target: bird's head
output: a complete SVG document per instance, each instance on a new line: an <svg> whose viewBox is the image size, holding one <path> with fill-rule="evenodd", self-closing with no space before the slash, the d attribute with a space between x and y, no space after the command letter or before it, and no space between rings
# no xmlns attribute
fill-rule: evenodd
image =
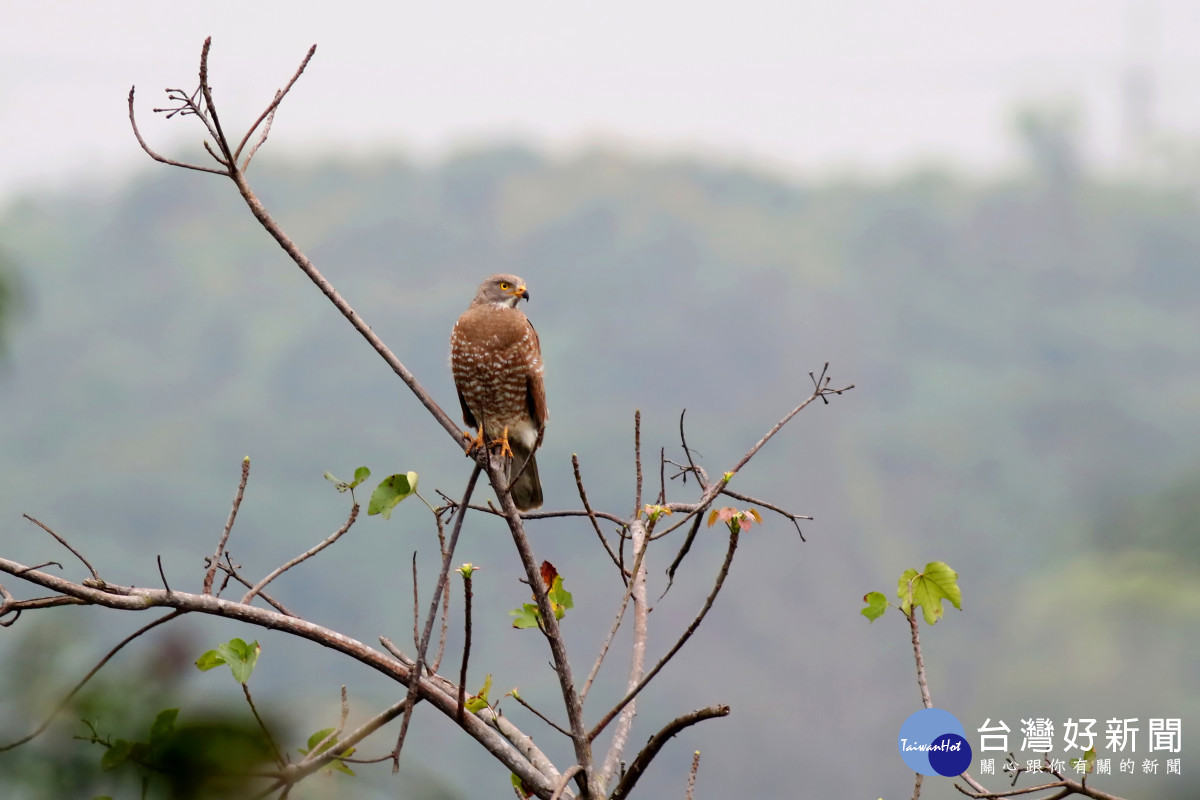
<svg viewBox="0 0 1200 800"><path fill-rule="evenodd" d="M473 301L473 305L491 304L503 307L516 308L522 299L529 300L529 294L522 279L514 275L498 274L488 278L481 284Z"/></svg>

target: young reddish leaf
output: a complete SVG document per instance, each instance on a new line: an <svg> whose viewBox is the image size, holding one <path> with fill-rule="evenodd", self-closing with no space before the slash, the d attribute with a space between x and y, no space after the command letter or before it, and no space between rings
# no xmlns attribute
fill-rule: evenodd
<svg viewBox="0 0 1200 800"><path fill-rule="evenodd" d="M556 569L549 561L543 561L540 569L542 581L546 587L550 587L553 585L555 578L559 575Z"/></svg>

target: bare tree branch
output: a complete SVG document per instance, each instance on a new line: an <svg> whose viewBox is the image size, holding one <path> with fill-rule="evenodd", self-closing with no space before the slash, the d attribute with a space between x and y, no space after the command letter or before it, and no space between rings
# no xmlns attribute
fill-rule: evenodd
<svg viewBox="0 0 1200 800"><path fill-rule="evenodd" d="M614 564L620 571L620 563L600 528L597 520L597 516L591 507L582 480L578 456L572 453L572 464L578 492L586 514L592 525L595 532L606 552ZM626 580L622 569L622 581Z"/></svg>
<svg viewBox="0 0 1200 800"><path fill-rule="evenodd" d="M203 594L211 594L214 578L226 546L240 506L248 480L250 465L250 460L248 456L243 459L241 467L241 476L231 509L215 552L209 564L203 583Z"/></svg>
<svg viewBox="0 0 1200 800"><path fill-rule="evenodd" d="M316 545L277 568L252 587L241 599L241 603L248 604L270 583L281 574L315 555L335 542L348 531L355 521L360 509L359 503L354 503L346 521L338 530Z"/></svg>
<svg viewBox="0 0 1200 800"><path fill-rule="evenodd" d="M100 580L98 573L88 560L65 540L65 538L61 536L43 523L28 514L22 514L24 518L36 525L49 534L64 547L70 551L76 558L80 560L89 571L93 579Z"/></svg>
<svg viewBox="0 0 1200 800"><path fill-rule="evenodd" d="M667 742L685 728L707 719L726 716L730 713L730 707L726 705L720 705L703 708L674 719L651 738L629 767L624 776L611 796L611 800L620 800L628 796L649 764Z"/></svg>
<svg viewBox="0 0 1200 800"><path fill-rule="evenodd" d="M634 606L634 629L632 639L627 691L633 696L618 719L609 751L599 776L600 786L607 787L625 751L626 744L636 711L636 691L644 673L648 633L647 628L646 578L645 553L649 543L648 531L642 521L635 517L629 525L634 553L633 575L627 588L626 596L632 599ZM620 614L625 612L623 604Z"/></svg>
<svg viewBox="0 0 1200 800"><path fill-rule="evenodd" d="M270 126L270 120L283 100L301 76L315 54L318 45L312 44L296 71L283 89L277 91L272 101L249 128L233 153L234 161L238 158L256 129L266 120L268 130ZM242 166L243 172L247 169L255 151L266 139L266 130Z"/></svg>

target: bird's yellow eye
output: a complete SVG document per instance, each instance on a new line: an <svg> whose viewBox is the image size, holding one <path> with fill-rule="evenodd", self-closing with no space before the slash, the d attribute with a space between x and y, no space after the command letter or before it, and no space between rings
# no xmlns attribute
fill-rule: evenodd
<svg viewBox="0 0 1200 800"><path fill-rule="evenodd" d="M501 281L499 286L503 291L507 291L511 288L511 284L505 281Z"/></svg>

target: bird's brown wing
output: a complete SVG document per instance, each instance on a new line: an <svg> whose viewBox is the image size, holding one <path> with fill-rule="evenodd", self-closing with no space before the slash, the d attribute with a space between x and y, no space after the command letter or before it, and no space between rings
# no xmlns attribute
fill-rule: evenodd
<svg viewBox="0 0 1200 800"><path fill-rule="evenodd" d="M527 377L527 403L529 414L539 430L545 426L548 420L548 411L546 401L543 373L543 365L540 348L540 342L536 331L530 322L526 321L533 336L533 351L536 356L537 366L529 370Z"/></svg>
<svg viewBox="0 0 1200 800"><path fill-rule="evenodd" d="M457 395L460 403L464 422L469 428L478 428L479 426L474 416L470 410L461 391L457 391Z"/></svg>

